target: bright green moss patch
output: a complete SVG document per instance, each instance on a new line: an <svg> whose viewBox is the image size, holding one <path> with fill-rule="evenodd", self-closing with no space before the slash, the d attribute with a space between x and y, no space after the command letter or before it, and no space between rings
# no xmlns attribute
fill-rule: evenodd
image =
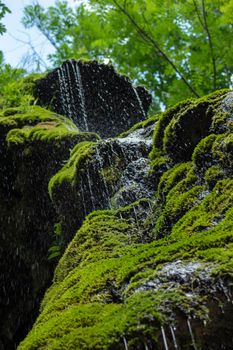
<svg viewBox="0 0 233 350"><path fill-rule="evenodd" d="M51 112L38 106L30 106L26 107L20 107L8 110L5 111L0 119L0 130L4 127L4 131L8 126L10 130L14 126L15 129L34 127L47 131L51 131L54 127L61 126L65 129L71 131L78 131L75 125L69 119Z"/></svg>
<svg viewBox="0 0 233 350"><path fill-rule="evenodd" d="M228 211L231 212L233 205L233 180L227 179L229 180L224 180L218 181L216 185L213 189L211 193L206 195L206 196L200 204L194 207L175 224L172 231L172 236L177 238L180 237L195 234L202 231L208 230L216 226L220 222L224 219Z"/></svg>
<svg viewBox="0 0 233 350"><path fill-rule="evenodd" d="M95 151L95 143L93 142L88 141L84 141L75 146L73 150L71 152L70 158L63 168L50 180L49 185L49 193L51 198L53 198L53 195L56 191L57 187L59 187L61 183L67 183L75 185L77 178L78 170L79 170L81 166L83 161L90 157L91 160L91 157Z"/></svg>
<svg viewBox="0 0 233 350"><path fill-rule="evenodd" d="M211 267L215 277L219 273L228 274L232 268L233 260L233 233L228 229L232 227L232 216L228 215L212 229L192 236L186 235L177 240L172 237L145 244L136 244L132 242L134 229L131 222L120 218L118 211L100 211L90 215L69 246L65 254L58 265L53 286L49 289L43 302L41 314L29 335L18 349L67 349L71 347L81 349L108 349L112 346L122 344L123 336L129 341L132 346L142 339L150 339L155 345L159 333L160 325L166 322L167 317L177 310L187 315L195 315L199 317L205 317L206 312L205 301L201 295L194 294L191 301L187 293L191 291L192 286L184 285L177 289L175 283L171 281L171 287L167 290L169 284L161 282L157 289L139 289L146 285L147 281L153 281L165 263L181 259L184 263L190 261L208 262ZM220 251L226 254L219 255Z"/></svg>
<svg viewBox="0 0 233 350"><path fill-rule="evenodd" d="M206 173L205 171L204 179L208 186L210 190L211 189L214 187L218 180L220 180L224 178L224 173L220 166L215 165L217 166L213 166L207 169Z"/></svg>
<svg viewBox="0 0 233 350"><path fill-rule="evenodd" d="M222 90L196 100L185 101L163 113L155 129L153 141L153 148L151 154L152 161L157 156L158 152L165 152L168 156L177 161L190 160L193 151L198 142L204 137L211 133L211 129L212 119L223 99L229 90Z"/></svg>
<svg viewBox="0 0 233 350"><path fill-rule="evenodd" d="M169 191L180 181L187 175L187 172L190 168L192 164L191 162L187 163L183 163L175 165L174 167L165 172L164 173L159 182L157 195L160 197L165 198Z"/></svg>

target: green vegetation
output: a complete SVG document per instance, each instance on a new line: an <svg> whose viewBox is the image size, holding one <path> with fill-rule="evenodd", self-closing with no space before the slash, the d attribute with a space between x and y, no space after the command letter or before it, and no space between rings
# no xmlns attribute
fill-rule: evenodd
<svg viewBox="0 0 233 350"><path fill-rule="evenodd" d="M57 188L63 183L65 187L65 183L71 184L71 186L76 186L78 179L78 171L81 169L83 161L87 161L87 158L91 159L91 157L95 151L95 148L93 147L95 144L94 142L84 141L75 146L71 153L70 158L61 170L50 180L49 185L49 194L52 199L55 194ZM98 139L98 137L95 138Z"/></svg>
<svg viewBox="0 0 233 350"><path fill-rule="evenodd" d="M143 346L148 339L154 347L158 346L161 326L176 324L179 317L193 317L211 322L208 318L210 303L214 295L217 299L215 287L219 281L226 281L232 279L233 261L233 199L232 158L233 142L231 128L219 135L220 129L213 129L213 123L221 113L221 104L227 93L223 91L201 100L186 102L164 113L155 126L154 148L151 154L152 162L152 173L160 166L161 171L157 177L155 200L152 213L143 221L139 215L148 211L150 207L148 200L142 200L125 207L117 209L95 211L88 215L61 258L56 268L52 286L48 289L41 306L41 312L30 333L20 345L18 350L39 349L109 349L116 348L123 349L125 337L129 347ZM68 181L74 187L83 169L81 162L85 159L90 161L95 154L93 143L83 142L75 147L67 164L51 179L49 187L51 197L57 191L62 191L64 182ZM199 120L209 118L209 128L203 132L203 129L196 129L196 138L188 161L183 157L174 157L164 145L168 143L169 130L179 122L185 126L183 140L189 139L194 128L185 122L190 120L190 110ZM170 275L165 271L181 264L183 274L187 266L198 266L190 280L180 281L179 269ZM197 286L204 284L204 289L193 287L193 280ZM68 199L74 201L75 208L75 196ZM172 138L170 143L177 147ZM107 176L109 169L104 169ZM135 217L135 211L140 214Z"/></svg>
<svg viewBox="0 0 233 350"><path fill-rule="evenodd" d="M215 322L218 306L226 305L231 291L233 264L233 99L227 89L232 83L232 0L190 0L183 2L144 0L90 0L78 2L75 9L71 9L65 0L45 9L38 4L26 6L23 21L26 28L36 26L56 49L49 57L54 67L67 59L97 59L114 65L118 71L131 76L135 83L145 85L152 91L153 101L152 112L160 112L136 125L119 136L124 137L139 129L154 125L153 146L150 154L151 168L149 180L154 189L154 197L142 199L117 209L117 193L124 195L124 183L115 191L124 168L124 152L119 146L119 155L110 142L101 142L98 134L80 132L71 120L39 106L33 95L35 84L43 75L36 73L28 76L24 69L12 67L5 63L0 51L0 109L1 177L2 187L0 195L5 251L17 253L19 271L28 271L28 285L23 286L21 275L14 277L21 294L16 319L20 319L22 310L31 313L30 304L36 302L49 282L51 266L57 264L52 282L42 301L39 315L27 337L19 345L18 350L49 349L124 350L126 340L129 349L158 348L162 345L161 327L176 326L195 318L195 322ZM2 20L8 9L0 0L0 35L5 31ZM194 346L190 334L181 346L188 349ZM203 337L202 325L197 334ZM108 210L93 210L107 207L113 208ZM218 328L215 324L211 329L211 333ZM172 106L160 113L161 108Z"/></svg>
<svg viewBox="0 0 233 350"><path fill-rule="evenodd" d="M180 2L145 0L90 0L77 4L77 8L71 9L66 1L60 1L46 9L38 4L26 6L23 21L26 28L36 26L55 48L55 53L49 56L55 66L68 58L97 59L101 61L109 61L123 73L129 75L136 81L146 86L153 92L154 100L154 110L158 110L160 101L167 107L187 98L201 96L221 88L228 88L231 83L232 68L231 59L231 34L232 18L229 14L232 7L231 0L214 1L204 0L199 0ZM125 59L130 51L129 58Z"/></svg>

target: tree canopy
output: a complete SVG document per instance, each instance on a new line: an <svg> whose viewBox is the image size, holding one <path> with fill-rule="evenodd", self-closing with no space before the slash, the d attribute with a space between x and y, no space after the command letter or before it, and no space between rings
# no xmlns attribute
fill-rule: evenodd
<svg viewBox="0 0 233 350"><path fill-rule="evenodd" d="M192 0L182 1L156 0L88 0L78 3L76 9L70 9L66 1L57 1L55 5L45 9L38 4L26 7L23 20L24 25L29 28L35 26L43 33L56 49L55 53L49 56L54 66L68 58L83 58L110 61L123 73L128 74L138 82L147 85L153 92L156 101L167 106L187 97L198 97L220 88L229 87L232 74L232 14L233 0Z"/></svg>

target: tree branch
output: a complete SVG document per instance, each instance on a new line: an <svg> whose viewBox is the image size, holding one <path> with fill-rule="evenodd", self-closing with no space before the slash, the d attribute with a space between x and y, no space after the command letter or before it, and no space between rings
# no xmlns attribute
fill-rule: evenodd
<svg viewBox="0 0 233 350"><path fill-rule="evenodd" d="M209 45L210 49L211 59L212 57L213 75L213 89L216 90L217 71L216 68L216 60L215 58L213 44L211 35L209 29L207 21L207 18L205 6L205 0L202 0L202 8L204 23L206 31L208 38Z"/></svg>
<svg viewBox="0 0 233 350"><path fill-rule="evenodd" d="M113 2L124 15L129 19L132 24L136 29L138 33L144 40L146 42L152 45L154 48L157 54L165 60L173 69L188 88L196 97L199 97L198 93L195 90L192 86L187 80L179 69L176 65L167 55L161 48L154 38L147 33L136 21L125 8L120 5L117 1L118 0L113 0Z"/></svg>
<svg viewBox="0 0 233 350"><path fill-rule="evenodd" d="M207 35L210 52L211 60L212 60L213 74L213 90L216 90L217 84L216 85L217 75L216 62L212 40L208 25L207 20L205 5L205 0L202 0L202 8L203 22L199 11L198 6L195 0L193 0L194 7L196 11L199 21L203 29L206 33Z"/></svg>

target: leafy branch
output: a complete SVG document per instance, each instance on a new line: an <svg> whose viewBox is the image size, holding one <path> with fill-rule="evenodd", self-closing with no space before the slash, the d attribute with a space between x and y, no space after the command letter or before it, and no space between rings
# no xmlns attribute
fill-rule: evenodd
<svg viewBox="0 0 233 350"><path fill-rule="evenodd" d="M120 5L117 0L113 0L113 2L122 13L129 19L131 23L135 28L143 40L153 46L154 50L155 50L156 54L163 58L173 69L188 88L196 97L199 97L198 93L195 90L185 77L177 66L169 57L160 46L156 40L154 39L152 35L151 35L141 27L132 15L127 11L126 6L126 1L124 1L124 6Z"/></svg>
<svg viewBox="0 0 233 350"><path fill-rule="evenodd" d="M205 4L205 0L201 0L202 4L202 13L203 19L202 19L196 0L193 0L194 7L198 18L201 25L207 35L208 42L210 53L211 58L212 62L213 72L213 90L216 90L217 84L217 77L216 60L214 52L214 48L211 34L209 28L207 20L207 13Z"/></svg>

